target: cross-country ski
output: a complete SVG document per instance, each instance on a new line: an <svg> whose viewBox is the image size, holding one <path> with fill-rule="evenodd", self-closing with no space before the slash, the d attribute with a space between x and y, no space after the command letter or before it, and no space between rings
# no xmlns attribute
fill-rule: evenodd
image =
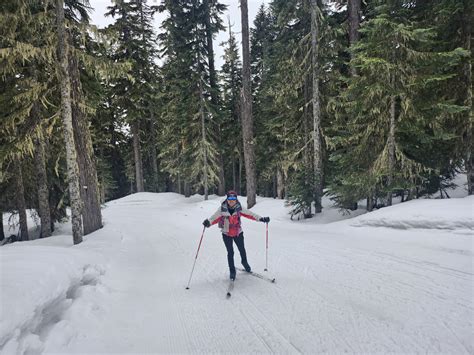
<svg viewBox="0 0 474 355"><path fill-rule="evenodd" d="M237 268L237 270L241 271L246 274L256 277L269 282L274 283L276 282L276 279L272 277L267 276L263 274L258 273L253 271L248 272L244 269L240 268Z"/></svg>

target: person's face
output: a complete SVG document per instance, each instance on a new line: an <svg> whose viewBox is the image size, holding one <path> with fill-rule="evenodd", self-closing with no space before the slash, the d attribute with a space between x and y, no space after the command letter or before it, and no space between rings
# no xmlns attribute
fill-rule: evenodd
<svg viewBox="0 0 474 355"><path fill-rule="evenodd" d="M227 202L230 207L232 207L236 204L237 200L231 200L227 199Z"/></svg>

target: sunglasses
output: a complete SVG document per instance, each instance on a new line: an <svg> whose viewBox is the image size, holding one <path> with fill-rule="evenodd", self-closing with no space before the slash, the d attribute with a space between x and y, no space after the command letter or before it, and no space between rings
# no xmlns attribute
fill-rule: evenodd
<svg viewBox="0 0 474 355"><path fill-rule="evenodd" d="M237 197L235 196L229 196L228 195L227 200L237 200Z"/></svg>

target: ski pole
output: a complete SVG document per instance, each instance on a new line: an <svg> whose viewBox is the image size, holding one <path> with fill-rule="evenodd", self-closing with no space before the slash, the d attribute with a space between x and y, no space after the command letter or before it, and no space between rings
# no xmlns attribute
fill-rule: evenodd
<svg viewBox="0 0 474 355"><path fill-rule="evenodd" d="M189 289L189 287L193 273L197 259L198 255L200 249L204 234L206 227L204 226L200 240L196 254L194 263L192 269L186 289Z"/></svg>
<svg viewBox="0 0 474 355"><path fill-rule="evenodd" d="M266 266L264 270L264 271L268 271L268 223L266 223Z"/></svg>

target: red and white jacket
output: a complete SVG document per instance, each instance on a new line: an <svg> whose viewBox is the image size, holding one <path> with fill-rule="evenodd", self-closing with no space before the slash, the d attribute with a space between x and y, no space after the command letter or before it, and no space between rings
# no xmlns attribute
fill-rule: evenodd
<svg viewBox="0 0 474 355"><path fill-rule="evenodd" d="M242 207L238 200L234 208L234 213L231 215L228 210L229 206L227 205L227 201L224 201L219 209L208 219L211 225L218 223L221 229L222 233L230 237L235 237L239 235L242 231L241 224L241 216L245 217L252 220L259 221L261 217L257 214L249 210Z"/></svg>

